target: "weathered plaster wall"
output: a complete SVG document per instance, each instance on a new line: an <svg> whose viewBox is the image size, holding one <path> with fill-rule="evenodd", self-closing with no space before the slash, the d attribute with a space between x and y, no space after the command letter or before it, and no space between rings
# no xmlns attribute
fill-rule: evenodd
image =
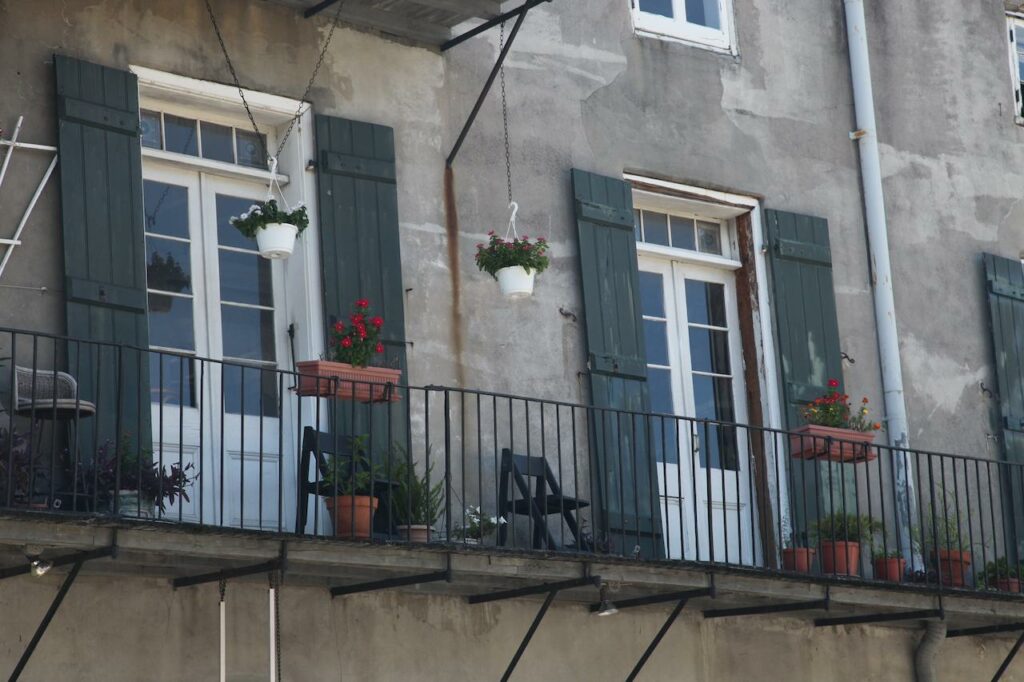
<svg viewBox="0 0 1024 682"><path fill-rule="evenodd" d="M281 595L282 671L285 680L445 680L498 679L533 618L540 602L522 600L471 606L461 599L390 592L331 599L325 589L286 586ZM216 583L173 591L163 579L84 577L74 585L22 677L27 682L51 679L112 682L215 679L218 671L218 596ZM684 612L645 668L642 680L747 681L867 681L912 680L912 654L918 630L855 627L817 630L806 621L763 617L705 621ZM667 617L667 608L639 609L607 618L592 617L582 605L557 605L550 610L517 669L516 680L622 680ZM267 586L258 582L231 582L227 588L228 679L237 682L266 680L268 660ZM0 670L12 669L63 576L49 575L39 579L20 577L0 585ZM938 657L939 680L972 680L997 668L1013 639L997 638L981 641L967 639L944 642ZM1009 670L1006 680L1023 679L1020 663Z"/></svg>

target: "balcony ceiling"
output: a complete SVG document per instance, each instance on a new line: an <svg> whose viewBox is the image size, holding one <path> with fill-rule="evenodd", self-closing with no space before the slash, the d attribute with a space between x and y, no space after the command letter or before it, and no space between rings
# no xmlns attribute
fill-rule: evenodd
<svg viewBox="0 0 1024 682"><path fill-rule="evenodd" d="M501 0L342 0L340 19L347 23L422 44L439 46L453 36L452 28L463 22L474 19L486 20L492 18L500 13ZM290 6L300 11L305 12L321 4L321 0L269 0L276 3ZM339 10L335 4L320 11L318 17L331 17Z"/></svg>

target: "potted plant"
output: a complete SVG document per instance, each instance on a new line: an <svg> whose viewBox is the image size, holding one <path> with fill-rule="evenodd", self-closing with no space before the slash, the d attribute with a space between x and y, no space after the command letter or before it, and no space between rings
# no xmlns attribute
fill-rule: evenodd
<svg viewBox="0 0 1024 682"><path fill-rule="evenodd" d="M384 324L383 318L371 314L369 300L360 299L355 302L355 311L349 316L349 326L339 320L329 330L327 359L299 362L295 365L300 376L296 391L302 396L332 397L365 402L396 401L401 398L395 388L401 378L401 369L368 366L374 357L384 355L384 346L380 339L381 331Z"/></svg>
<svg viewBox="0 0 1024 682"><path fill-rule="evenodd" d="M858 516L854 514L836 513L819 519L814 525L813 531L819 542L822 564L822 571L827 574L831 574L860 576L860 543L881 531L881 524L868 516Z"/></svg>
<svg viewBox="0 0 1024 682"><path fill-rule="evenodd" d="M28 505L31 497L30 473L32 456L28 437L16 430L10 431L3 427L0 431L0 503L6 500L9 491L11 496L11 502L16 505Z"/></svg>
<svg viewBox="0 0 1024 682"><path fill-rule="evenodd" d="M291 210L281 210L274 198L251 206L249 210L240 216L231 217L229 222L246 237L256 239L260 255L268 259L281 259L289 257L293 251L296 237L309 226L307 210L301 203Z"/></svg>
<svg viewBox="0 0 1024 682"><path fill-rule="evenodd" d="M932 563L937 566L943 585L962 587L966 581L966 576L972 560L972 555L969 549L964 550L958 520L958 512L956 506L950 504L949 496L942 486L938 486L942 504L941 514L937 514L930 504L923 525L923 543L931 547L930 556Z"/></svg>
<svg viewBox="0 0 1024 682"><path fill-rule="evenodd" d="M979 578L980 587L1019 594L1021 590L1020 580L1022 573L1021 565L1011 566L1006 557L1000 557L992 561L987 562L983 573Z"/></svg>
<svg viewBox="0 0 1024 682"><path fill-rule="evenodd" d="M461 541L466 544L477 545L490 538L500 525L507 523L505 517L487 516L482 513L480 506L469 506L464 509L466 525L462 527L458 527L453 530L453 540Z"/></svg>
<svg viewBox="0 0 1024 682"><path fill-rule="evenodd" d="M435 485L431 486L433 463L427 466L422 476L416 473L414 465L405 458L400 450L398 460L392 469L391 478L395 486L392 498L392 514L401 538L411 542L428 543L431 538L431 532L440 515L444 499L444 482L442 477L434 476Z"/></svg>
<svg viewBox="0 0 1024 682"><path fill-rule="evenodd" d="M906 565L906 561L898 550L887 550L877 549L872 552L872 562L874 579L892 582L902 582L904 576Z"/></svg>
<svg viewBox="0 0 1024 682"><path fill-rule="evenodd" d="M129 436L121 438L120 453L113 442L109 441L100 446L92 463L80 467L79 479L87 488L86 494L95 496L99 507L106 506L109 511L126 517L153 518L166 511L167 503L173 504L179 498L190 502L188 491L199 476L189 474L195 468L192 463L180 464L176 461L168 461L162 465L155 459L151 450L135 446Z"/></svg>
<svg viewBox="0 0 1024 682"><path fill-rule="evenodd" d="M806 423L790 435L790 450L793 457L803 459L826 459L842 462L871 461L877 456L870 446L882 424L869 420L868 398L862 398L861 407L854 411L849 401L849 396L838 392L839 380L829 379L830 392L815 399L801 409L801 414Z"/></svg>
<svg viewBox="0 0 1024 682"><path fill-rule="evenodd" d="M489 274L497 280L502 294L507 298L514 299L529 297L533 291L536 274L544 271L550 263L547 253L550 244L542 237L532 241L526 235L508 240L500 238L491 230L488 243L477 244L476 263L480 270Z"/></svg>
<svg viewBox="0 0 1024 682"><path fill-rule="evenodd" d="M796 546L782 549L783 567L785 570L809 573L816 553L815 549L803 546Z"/></svg>
<svg viewBox="0 0 1024 682"><path fill-rule="evenodd" d="M356 436L348 439L349 453L325 453L326 469L321 484L321 491L334 526L336 536L341 538L363 540L371 538L373 515L379 505L379 500L374 494L374 485L380 465L371 467L366 446L367 436Z"/></svg>

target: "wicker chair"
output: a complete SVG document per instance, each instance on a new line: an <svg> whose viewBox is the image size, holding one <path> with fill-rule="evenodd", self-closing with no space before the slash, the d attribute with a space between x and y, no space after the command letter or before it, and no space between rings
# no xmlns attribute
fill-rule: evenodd
<svg viewBox="0 0 1024 682"><path fill-rule="evenodd" d="M96 408L93 403L81 399L78 393L78 384L74 377L64 372L38 369L16 366L12 400L15 414L39 419L70 420L95 415Z"/></svg>

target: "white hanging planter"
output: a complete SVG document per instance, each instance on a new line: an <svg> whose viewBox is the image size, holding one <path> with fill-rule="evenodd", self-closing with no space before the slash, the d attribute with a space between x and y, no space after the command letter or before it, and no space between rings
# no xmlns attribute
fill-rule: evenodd
<svg viewBox="0 0 1024 682"><path fill-rule="evenodd" d="M293 252L296 238L298 234L298 229L296 225L285 223L269 223L257 231L256 238L260 255L268 259L283 259L289 257Z"/></svg>
<svg viewBox="0 0 1024 682"><path fill-rule="evenodd" d="M536 271L527 269L521 266L513 266L499 269L496 274L502 295L512 300L530 297L533 293Z"/></svg>

